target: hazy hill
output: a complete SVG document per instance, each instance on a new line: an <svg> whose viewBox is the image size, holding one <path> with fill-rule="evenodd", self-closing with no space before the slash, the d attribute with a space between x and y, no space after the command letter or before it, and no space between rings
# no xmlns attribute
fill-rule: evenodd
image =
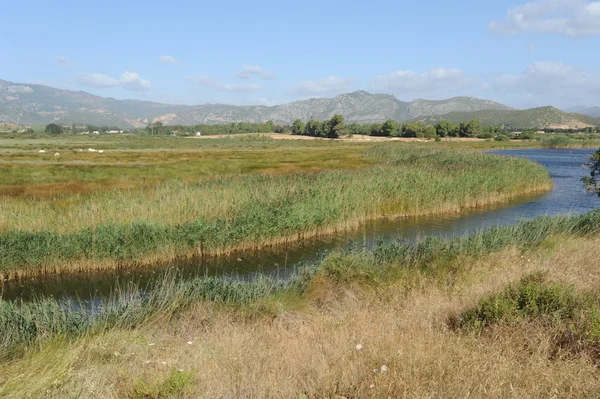
<svg viewBox="0 0 600 399"><path fill-rule="evenodd" d="M126 127L145 126L143 120L152 118L172 112L184 110L188 106L176 105L170 105L134 100L118 100L111 98L105 98L81 91L71 91L52 88L47 86L31 84L18 84L0 80L0 120L28 125L40 125L52 122L68 124L73 123L88 123L93 124Z"/></svg>
<svg viewBox="0 0 600 399"><path fill-rule="evenodd" d="M298 101L271 107L263 106L237 106L218 104L210 104L193 106L164 104L133 100L118 100L111 98L104 98L81 91L61 90L45 86L32 84L20 84L0 80L0 120L30 125L41 125L53 122L66 124L75 123L85 123L125 127L142 127L154 120L159 120L167 124L214 124L236 122L264 122L270 119L276 123L290 123L296 119L307 120L312 117L322 120L327 119L337 113L344 115L348 122L382 122L388 119L404 121L420 117L434 116L452 112L463 112L483 110L508 110L512 108L495 102L467 97L458 97L440 101L420 100L404 102L391 95L379 94L371 94L363 90L339 95L333 98L321 98Z"/></svg>
<svg viewBox="0 0 600 399"><path fill-rule="evenodd" d="M575 128L582 128L600 125L600 118L595 118L585 115L565 112L550 106L522 110L491 110L468 112L451 112L443 115L421 118L419 119L429 123L434 123L440 120L447 120L454 123L464 122L475 119L480 121L485 125L504 125L510 128L519 129L554 128L562 129Z"/></svg>
<svg viewBox="0 0 600 399"><path fill-rule="evenodd" d="M579 106L575 106L566 110L568 112L581 114L591 116L596 118L600 117L600 106L592 107Z"/></svg>

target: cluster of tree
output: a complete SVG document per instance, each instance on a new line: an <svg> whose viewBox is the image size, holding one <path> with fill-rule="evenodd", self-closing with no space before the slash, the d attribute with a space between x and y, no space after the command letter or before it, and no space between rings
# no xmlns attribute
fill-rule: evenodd
<svg viewBox="0 0 600 399"><path fill-rule="evenodd" d="M443 137L468 137L491 138L498 136L503 130L502 126L484 126L477 120L456 124L444 120L434 125L428 125L420 121L415 122L399 123L390 119L382 123L365 124L355 123L345 125L343 115L334 115L332 119L321 122L312 118L305 124L300 120L295 120L292 125L292 134L322 137L336 138L343 134L391 137L430 138Z"/></svg>
<svg viewBox="0 0 600 399"><path fill-rule="evenodd" d="M346 129L344 118L341 114L336 114L330 119L322 122L313 118L312 118L305 124L300 120L298 119L293 122L291 129L292 134L297 135L303 135L315 137L333 138L337 138L348 133Z"/></svg>
<svg viewBox="0 0 600 399"><path fill-rule="evenodd" d="M46 125L44 132L48 134L61 134L65 132L65 130L63 127L63 126L56 124L53 123Z"/></svg>
<svg viewBox="0 0 600 399"><path fill-rule="evenodd" d="M590 177L583 177L582 179L587 189L591 192L596 193L600 198L600 149L592 155L587 165L590 169Z"/></svg>
<svg viewBox="0 0 600 399"><path fill-rule="evenodd" d="M252 133L283 133L292 131L290 125L276 125L273 121L269 121L262 123L258 123L244 122L212 125L201 124L188 126L182 125L164 125L163 122L158 121L150 124L144 129L139 129L135 132L153 135L180 135L187 136L199 133L203 135L231 134Z"/></svg>
<svg viewBox="0 0 600 399"><path fill-rule="evenodd" d="M60 125L55 123L51 123L45 126L44 133L48 134L79 133L86 131L89 132L94 132L105 133L111 131L120 131L119 127L109 126L81 125L74 124L70 125ZM33 133L33 129L28 129L25 133Z"/></svg>
<svg viewBox="0 0 600 399"><path fill-rule="evenodd" d="M94 132L98 131L100 133L105 133L111 131L120 131L124 130L114 126L105 126L107 125L99 126L87 124L85 127L74 125L71 126L71 131L74 133L86 131L89 132Z"/></svg>
<svg viewBox="0 0 600 399"><path fill-rule="evenodd" d="M441 121L434 125L428 125L420 121L415 122L399 123L392 120L388 120L382 124L377 123L371 124L363 124L353 123L349 125L347 129L350 134L360 134L374 136L382 136L424 138L449 137L478 137L491 138L503 131L501 126L483 126L479 121L475 120L457 124L453 124L447 121Z"/></svg>
<svg viewBox="0 0 600 399"><path fill-rule="evenodd" d="M587 133L589 134L600 133L600 126L596 127L589 127L577 129L552 129L547 128L545 129L541 129L546 133L556 133L560 134L577 133Z"/></svg>

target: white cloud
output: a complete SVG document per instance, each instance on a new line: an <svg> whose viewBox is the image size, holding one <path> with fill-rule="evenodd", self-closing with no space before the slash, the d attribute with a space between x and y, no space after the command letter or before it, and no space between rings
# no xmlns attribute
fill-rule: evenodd
<svg viewBox="0 0 600 399"><path fill-rule="evenodd" d="M113 78L107 75L96 73L81 73L77 75L77 81L80 85L89 87L100 88L110 88L120 86L128 90L137 91L147 91L151 90L151 85L150 81L140 77L138 73L126 71L121 76L119 80Z"/></svg>
<svg viewBox="0 0 600 399"><path fill-rule="evenodd" d="M175 57L171 56L160 56L158 60L160 63L167 64L177 64L180 62Z"/></svg>
<svg viewBox="0 0 600 399"><path fill-rule="evenodd" d="M80 85L98 88L107 88L114 87L118 86L119 82L115 79L109 76L97 73L81 73L76 77L77 81Z"/></svg>
<svg viewBox="0 0 600 399"><path fill-rule="evenodd" d="M600 74L589 72L562 62L536 62L519 74L506 74L498 76L491 85L494 90L505 93L512 93L527 98L530 103L538 105L544 105L567 106L582 103L600 103Z"/></svg>
<svg viewBox="0 0 600 399"><path fill-rule="evenodd" d="M304 97L313 96L320 96L335 95L353 90L358 79L352 77L346 78L335 76L331 76L317 81L303 81L292 87L288 91L290 94Z"/></svg>
<svg viewBox="0 0 600 399"><path fill-rule="evenodd" d="M235 92L254 92L262 90L261 86L257 84L227 84L210 78L205 76L199 76L197 77L190 77L186 78L187 82L196 86L210 88L218 91Z"/></svg>
<svg viewBox="0 0 600 399"><path fill-rule="evenodd" d="M449 92L461 90L468 88L474 84L474 79L467 77L461 70L457 69L436 68L425 72L418 72L407 70L399 70L386 75L378 75L373 78L370 83L371 90L382 92L391 92L401 94L409 94L423 96L440 94L444 95Z"/></svg>
<svg viewBox="0 0 600 399"><path fill-rule="evenodd" d="M276 78L276 74L272 72L264 70L261 66L244 65L236 74L238 78L245 79L249 79L253 77L257 77L263 80L271 80Z"/></svg>
<svg viewBox="0 0 600 399"><path fill-rule="evenodd" d="M141 78L138 73L126 71L120 76L120 83L122 87L128 90L137 91L147 91L151 90L151 84L149 80Z"/></svg>
<svg viewBox="0 0 600 399"><path fill-rule="evenodd" d="M559 34L574 37L581 36L600 35L600 1L578 0L537 0L518 6L509 9L504 20L491 22L489 27L492 32L498 34L513 35L521 33Z"/></svg>

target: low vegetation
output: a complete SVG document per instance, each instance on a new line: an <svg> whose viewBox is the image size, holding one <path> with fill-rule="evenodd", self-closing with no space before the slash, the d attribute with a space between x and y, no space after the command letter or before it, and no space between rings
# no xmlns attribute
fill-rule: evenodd
<svg viewBox="0 0 600 399"><path fill-rule="evenodd" d="M48 397L74 397L91 392L105 396L144 397L245 396L307 397L404 395L414 397L442 396L539 397L553 393L559 396L592 396L599 391L596 350L598 346L597 286L600 282L594 252L600 230L600 212L574 217L541 218L515 226L503 227L456 239L430 239L410 245L392 242L370 251L359 250L332 254L302 272L288 283L263 280L216 284L217 279L191 288L171 280L142 296L124 298L92 311L48 300L28 303L0 302L3 333L3 364L0 374L0 394L9 398L43 393Z"/></svg>
<svg viewBox="0 0 600 399"><path fill-rule="evenodd" d="M146 150L121 152L107 148L104 154L75 152L57 165L53 159L29 167L38 169L28 177L23 172L24 166L35 157L44 158L35 152L7 151L7 180L34 189L39 178L41 187L50 182L71 185L115 185L116 189L95 191L88 194L70 193L39 199L29 199L20 195L0 199L0 269L8 277L16 273L107 268L132 263L143 263L191 254L214 255L236 248L253 248L303 239L310 236L351 228L361 221L376 218L451 212L506 200L516 195L550 189L548 172L537 164L524 160L468 151L396 143L392 145L361 145L338 143L275 143L271 140L248 141L241 138L206 143L197 154L177 151L178 142L185 139L173 139L173 150L150 153ZM143 176L155 177L140 184L136 181ZM212 174L211 178L197 175L207 170ZM228 165L223 173L218 173L219 165ZM321 170L329 166L340 170ZM264 173L270 169L276 173Z"/></svg>

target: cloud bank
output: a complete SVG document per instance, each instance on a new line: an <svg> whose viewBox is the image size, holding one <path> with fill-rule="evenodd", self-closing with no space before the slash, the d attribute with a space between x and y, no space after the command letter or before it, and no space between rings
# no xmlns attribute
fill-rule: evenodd
<svg viewBox="0 0 600 399"><path fill-rule="evenodd" d="M264 68L260 66L244 65L236 74L238 78L243 79L250 79L255 77L264 80L271 80L276 79L277 75L272 72L264 70Z"/></svg>
<svg viewBox="0 0 600 399"><path fill-rule="evenodd" d="M359 79L351 77L346 78L337 76L331 76L315 81L305 80L293 86L288 90L288 94L304 97L311 96L324 96L335 95L354 90L357 80Z"/></svg>
<svg viewBox="0 0 600 399"><path fill-rule="evenodd" d="M554 34L564 35L572 37L600 35L600 1L576 0L539 0L509 9L505 18L500 21L492 21L488 27L493 33L501 35L513 35L523 33Z"/></svg>
<svg viewBox="0 0 600 399"><path fill-rule="evenodd" d="M83 86L105 89L103 88L110 88L119 86L132 91L149 91L152 87L150 81L141 77L138 73L134 72L125 71L118 80L106 75L98 73L81 73L77 75L76 79L79 84Z"/></svg>
<svg viewBox="0 0 600 399"><path fill-rule="evenodd" d="M207 88L219 91L230 92L254 92L262 90L261 86L257 84L229 84L210 78L206 76L198 76L196 77L190 77L186 78L186 81L197 88Z"/></svg>

